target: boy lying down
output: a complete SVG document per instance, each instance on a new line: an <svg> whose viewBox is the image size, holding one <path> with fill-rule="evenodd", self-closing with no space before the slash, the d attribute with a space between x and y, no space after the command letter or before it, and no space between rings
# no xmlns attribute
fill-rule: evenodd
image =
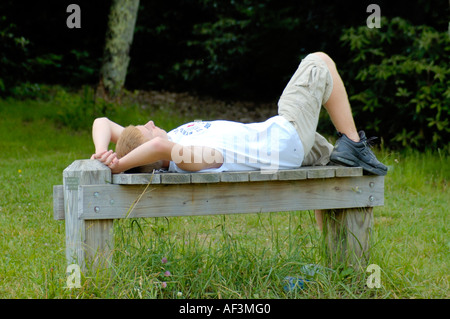
<svg viewBox="0 0 450 319"><path fill-rule="evenodd" d="M94 121L92 132L95 151L91 158L99 160L110 168L113 174L133 170L137 172L150 172L154 169L164 168L174 172L223 171L246 171L250 170L273 171L281 169L291 169L309 165L325 165L330 161L342 165L362 168L367 174L386 175L387 167L378 161L370 148L369 141L363 131L357 132L345 88L332 59L324 53L316 52L304 58L284 90L278 102L278 115L270 118L264 122L247 124L223 120L187 123L169 132L157 127L151 120L144 125L124 127L106 118L99 118ZM320 110L323 104L340 136L334 147L316 132ZM110 141L116 145L116 151L108 150Z"/></svg>

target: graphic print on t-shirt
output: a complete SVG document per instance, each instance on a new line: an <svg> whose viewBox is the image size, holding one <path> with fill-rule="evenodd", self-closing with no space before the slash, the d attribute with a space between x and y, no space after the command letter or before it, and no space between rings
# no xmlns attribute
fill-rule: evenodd
<svg viewBox="0 0 450 319"><path fill-rule="evenodd" d="M181 134L185 136L191 135L194 134L199 133L211 127L211 122L205 122L198 121L190 123L180 126L179 128L172 130L173 134Z"/></svg>

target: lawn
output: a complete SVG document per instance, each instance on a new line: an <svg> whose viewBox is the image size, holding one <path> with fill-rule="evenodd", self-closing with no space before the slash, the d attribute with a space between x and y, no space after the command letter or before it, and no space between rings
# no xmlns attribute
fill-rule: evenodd
<svg viewBox="0 0 450 319"><path fill-rule="evenodd" d="M81 288L66 289L67 278L64 245L64 223L53 219L52 185L62 184L62 171L75 160L89 157L93 151L89 128L85 119L78 122L76 129L69 121L83 118L75 109L61 109L61 100L0 100L0 181L0 298L379 298L449 298L450 249L449 224L449 154L441 150L421 152L412 150L390 151L386 146L376 149L377 157L391 167L385 181L385 206L374 208L375 221L370 262L381 267L381 288L370 288L365 284L369 274L348 268L324 269L302 289L287 291L283 289L285 277L299 275L301 267L310 264L322 264L320 233L315 224L313 212L282 212L265 214L135 219L116 221L115 226L116 243L114 277L108 280L95 276L82 278ZM151 118L163 128L170 129L185 121L195 119L188 116L176 116L165 107L143 109L130 104L125 111L116 110L108 116L122 124ZM66 93L63 100L71 101L77 98Z"/></svg>

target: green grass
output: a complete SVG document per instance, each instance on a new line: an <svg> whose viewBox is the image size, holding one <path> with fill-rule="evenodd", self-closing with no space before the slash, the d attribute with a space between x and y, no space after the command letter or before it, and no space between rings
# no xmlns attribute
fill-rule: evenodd
<svg viewBox="0 0 450 319"><path fill-rule="evenodd" d="M302 290L287 292L283 289L285 276L296 276L304 264L322 264L320 233L316 227L313 212L288 212L215 216L137 219L115 221L115 276L106 281L102 276L83 277L81 289L65 289L67 279L64 246L64 223L53 219L52 186L62 184L62 171L76 159L88 158L93 151L89 128L92 119L78 122L79 132L70 127L70 118L58 113L61 100L43 101L0 100L0 253L0 298L381 298L449 298L449 195L448 186L449 174L448 153L430 151L423 153L413 151L393 152L383 149L377 152L378 157L392 168L385 180L385 206L374 209L375 221L370 262L380 266L382 288L371 289L366 286L367 273L351 269L338 269L320 274ZM123 124L141 122L150 117L167 130L189 119L182 119L163 109L144 111L131 105L124 109L113 109L114 113L106 115ZM64 99L70 102L75 96L65 94Z"/></svg>

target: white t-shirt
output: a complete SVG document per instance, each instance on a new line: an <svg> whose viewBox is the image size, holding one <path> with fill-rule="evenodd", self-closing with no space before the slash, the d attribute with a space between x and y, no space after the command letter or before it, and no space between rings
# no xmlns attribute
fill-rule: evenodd
<svg viewBox="0 0 450 319"><path fill-rule="evenodd" d="M223 120L211 121L199 121L188 123L168 132L169 139L175 143L185 146L206 146L221 152L223 156L224 162L220 168L204 170L212 172L257 170L268 171L275 171L279 169L289 169L301 167L304 156L304 150L300 139L294 127L284 118L280 116L275 116L263 122L247 124ZM169 171L184 172L176 165L173 152L169 167ZM212 158L210 154L203 154L204 158Z"/></svg>

